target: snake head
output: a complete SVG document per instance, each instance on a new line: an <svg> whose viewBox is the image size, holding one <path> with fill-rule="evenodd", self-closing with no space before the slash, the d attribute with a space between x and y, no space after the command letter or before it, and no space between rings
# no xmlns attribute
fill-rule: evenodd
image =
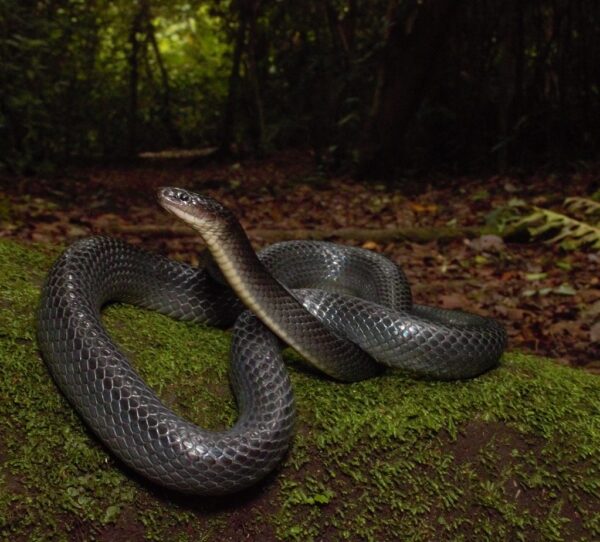
<svg viewBox="0 0 600 542"><path fill-rule="evenodd" d="M158 190L158 200L161 206L197 230L207 242L227 234L232 228L239 227L237 220L231 211L213 198L195 193L181 188L171 187L163 187Z"/></svg>

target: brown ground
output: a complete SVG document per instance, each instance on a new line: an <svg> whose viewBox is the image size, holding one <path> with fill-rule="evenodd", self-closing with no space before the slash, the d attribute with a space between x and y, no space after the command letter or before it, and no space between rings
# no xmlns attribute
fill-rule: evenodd
<svg viewBox="0 0 600 542"><path fill-rule="evenodd" d="M233 209L247 229L282 229L393 228L462 226L482 226L490 213L518 197L526 203L551 208L568 196L588 196L598 188L599 174L592 171L562 176L547 175L521 179L505 177L450 179L424 179L396 185L362 184L346 177L321 178L316 175L310 157L302 153L283 153L264 161L197 167L181 161L145 161L135 167L99 167L80 169L58 177L0 177L0 236L44 243L66 243L90 233L115 235L151 249L198 264L200 247L197 237L169 232L174 219L157 206L153 189L166 185L183 186L215 196ZM552 357L568 364L600 373L600 255L593 251L569 251L539 242L503 242L498 238L465 239L432 243L362 241L358 244L385 254L401 265L412 283L416 302L470 310L499 319L509 329L510 348ZM158 226L154 232L122 233L129 226ZM256 248L266 244L264 239L252 238Z"/></svg>

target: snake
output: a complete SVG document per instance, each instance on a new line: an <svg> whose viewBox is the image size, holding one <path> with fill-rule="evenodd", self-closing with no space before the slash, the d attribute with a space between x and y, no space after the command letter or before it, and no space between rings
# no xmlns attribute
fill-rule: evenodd
<svg viewBox="0 0 600 542"><path fill-rule="evenodd" d="M221 495L235 493L256 484L283 462L293 440L296 417L293 390L282 352L286 344L296 350L308 364L331 379L350 383L377 376L388 368L402 369L423 378L449 380L473 378L497 366L507 343L506 331L497 320L462 311L413 304L410 286L402 268L382 255L365 249L321 241L283 241L256 253L234 213L215 199L180 188L165 187L158 190L159 205L197 230L211 256L206 266L196 267L144 250L112 237L94 236L75 241L56 259L43 284L37 315L37 337L39 348L54 381L82 419L111 453L142 476L163 487L192 495ZM234 425L222 430L208 430L195 425L164 404L138 374L122 348L109 335L102 322L102 307L111 302L129 303L185 321L232 329L229 376L239 415Z"/></svg>

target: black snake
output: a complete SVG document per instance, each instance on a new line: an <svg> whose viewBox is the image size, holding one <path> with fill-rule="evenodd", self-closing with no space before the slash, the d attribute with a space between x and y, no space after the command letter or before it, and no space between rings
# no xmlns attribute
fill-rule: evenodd
<svg viewBox="0 0 600 542"><path fill-rule="evenodd" d="M496 365L506 345L506 332L496 321L464 312L444 310L412 304L409 285L402 271L388 259L370 251L322 242L294 241L275 244L256 255L235 216L217 201L177 188L162 188L158 194L161 205L199 231L214 260L203 270L134 248L121 241L104 237L85 238L69 247L54 264L43 287L37 323L39 347L58 386L92 430L122 461L158 484L184 492L206 495L232 493L259 481L281 461L292 439L295 412L291 384L281 356L281 340L295 348L313 365L334 379L356 381L378 374L384 366L404 368L437 379L472 378ZM101 324L101 307L109 301L122 301L153 309L178 319L233 328L230 377L240 416L233 428L220 432L205 431L169 410L139 376Z"/></svg>

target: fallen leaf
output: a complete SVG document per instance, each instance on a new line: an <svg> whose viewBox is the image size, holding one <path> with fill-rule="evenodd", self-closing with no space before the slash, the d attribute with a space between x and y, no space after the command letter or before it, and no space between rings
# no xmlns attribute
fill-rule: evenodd
<svg viewBox="0 0 600 542"><path fill-rule="evenodd" d="M565 295L569 296L574 295L577 293L573 286L567 283L562 283L561 285L556 288L553 289L552 292L561 295Z"/></svg>
<svg viewBox="0 0 600 542"><path fill-rule="evenodd" d="M123 217L117 215L112 213L106 213L98 216L92 221L95 227L100 230L113 226L124 223Z"/></svg>
<svg viewBox="0 0 600 542"><path fill-rule="evenodd" d="M71 238L82 237L90 234L89 229L78 225L69 224L66 229L66 233L67 237Z"/></svg>
<svg viewBox="0 0 600 542"><path fill-rule="evenodd" d="M547 328L547 332L552 335L559 335L565 333L565 332L570 335L576 335L581 329L581 323L576 321L560 321L552 324Z"/></svg>
<svg viewBox="0 0 600 542"><path fill-rule="evenodd" d="M467 297L461 294L457 293L452 293L440 296L440 303L443 308L448 309L465 309L470 303Z"/></svg>
<svg viewBox="0 0 600 542"><path fill-rule="evenodd" d="M376 242L372 241L367 241L362 244L362 248L369 250L376 250L380 248L379 246Z"/></svg>
<svg viewBox="0 0 600 542"><path fill-rule="evenodd" d="M596 300L591 306L586 308L582 311L582 315L583 317L592 319L597 317L600 316L600 300Z"/></svg>
<svg viewBox="0 0 600 542"><path fill-rule="evenodd" d="M495 308L497 314L513 322L521 321L524 317L526 313L524 310L518 308L512 307L508 307L504 305L497 305Z"/></svg>
<svg viewBox="0 0 600 542"><path fill-rule="evenodd" d="M536 281L541 280L547 277L547 273L541 272L537 273L529 273L525 275L526 280L531 281Z"/></svg>
<svg viewBox="0 0 600 542"><path fill-rule="evenodd" d="M502 238L496 235L483 235L478 238L470 241L470 245L474 250L481 251L494 251L498 252L502 251L506 247Z"/></svg>
<svg viewBox="0 0 600 542"><path fill-rule="evenodd" d="M572 266L568 261L559 261L554 265L559 268L565 270L571 270Z"/></svg>
<svg viewBox="0 0 600 542"><path fill-rule="evenodd" d="M473 193L470 198L473 201L480 201L489 199L490 195L488 190L484 188L482 188Z"/></svg>
<svg viewBox="0 0 600 542"><path fill-rule="evenodd" d="M426 204L414 203L410 203L410 207L414 212L419 213L436 213L438 210L438 206L434 204Z"/></svg>
<svg viewBox="0 0 600 542"><path fill-rule="evenodd" d="M516 308L508 308L506 312L507 312L507 316L512 320L517 321L521 321L527 313L524 310Z"/></svg>

